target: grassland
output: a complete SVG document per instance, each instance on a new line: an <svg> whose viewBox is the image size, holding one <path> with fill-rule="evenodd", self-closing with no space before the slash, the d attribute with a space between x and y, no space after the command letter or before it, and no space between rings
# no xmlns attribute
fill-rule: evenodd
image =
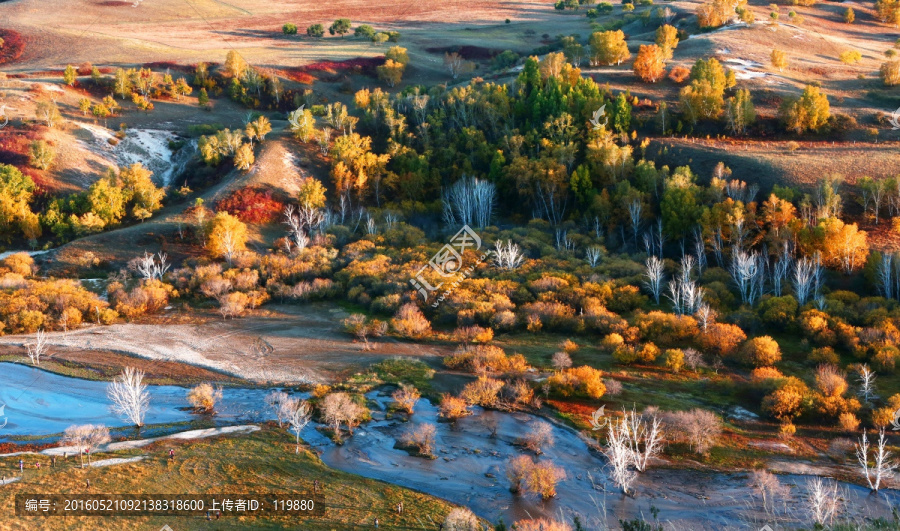
<svg viewBox="0 0 900 531"><path fill-rule="evenodd" d="M300 495L313 494L315 480L320 486L315 500L325 511L309 519L290 517L225 517L207 525L204 517L137 517L103 518L102 528L159 528L168 524L174 529L194 528L202 523L213 529L274 529L297 528L316 530L371 528L377 516L382 529L404 529L421 528L421 522L441 521L452 506L431 496L337 471L324 466L313 453L304 449L297 455L290 434L273 426L251 434L181 442L164 441L139 450L117 452L113 455L99 454L94 459L125 458L147 455L140 463L114 465L97 468L80 468L77 458L59 459L54 469L46 456L25 455L26 468L23 480L0 488L0 506L11 508L16 493L102 494L113 493L149 494L232 494L277 493ZM1 529L63 529L92 528L102 521L95 517L14 518L7 514L0 525ZM18 474L18 457L0 458L0 469L7 478ZM402 516L396 514L395 508L401 501L408 508ZM167 459L170 448L176 451L175 461ZM42 464L40 469L34 468L37 461Z"/></svg>

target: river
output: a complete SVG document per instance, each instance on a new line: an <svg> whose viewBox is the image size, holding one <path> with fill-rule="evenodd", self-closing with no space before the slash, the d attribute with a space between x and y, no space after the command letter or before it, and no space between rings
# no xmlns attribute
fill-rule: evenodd
<svg viewBox="0 0 900 531"><path fill-rule="evenodd" d="M425 492L471 508L477 514L494 522L502 517L508 524L520 518L547 516L581 517L587 529L617 528L618 519L650 518L655 507L666 529L761 529L764 525L794 527L809 524L807 475L781 474L778 478L789 491L775 511L762 511L760 499L748 485L748 473L727 473L668 468L652 468L637 479L634 496L624 497L606 476L606 459L590 448L575 431L553 424L554 445L545 447L539 459L549 459L565 470L566 477L558 484L556 497L544 502L535 497L512 494L504 472L510 457L528 452L515 443L534 423L547 421L526 413L508 413L475 409L474 414L454 424L439 422L437 408L425 399L420 400L409 423L388 416L389 395L375 390L366 396L378 407L373 408L373 421L359 428L343 445L336 445L312 423L301 436L333 468ZM0 363L0 402L6 408L0 419L0 440L17 435L56 435L72 424L97 423L117 428L128 424L110 411L106 391L107 383L70 378L20 364ZM867 517L890 517L892 507L900 503L897 491L885 490L871 496L866 488L839 482L844 518L859 521ZM263 410L266 390L226 388L214 419L217 424L247 423L271 416ZM146 419L147 425L187 421L198 417L185 409L187 389L175 386L150 386L151 406ZM417 458L394 446L407 428L423 421L436 424L436 459ZM496 422L496 436L492 436L486 420Z"/></svg>
<svg viewBox="0 0 900 531"><path fill-rule="evenodd" d="M111 427L124 427L130 424L110 410L110 402L106 395L108 382L86 380L59 375L30 366L12 363L0 363L0 406L4 407L0 419L0 425L6 424L0 431L0 441L16 436L41 436L61 433L72 424L101 424ZM256 389L226 388L223 392L223 399L217 404L214 419L217 424L231 424L258 420L263 413L266 390ZM175 386L149 386L150 404L145 421L147 425L189 421L199 416L184 408L189 407L186 397L188 388Z"/></svg>

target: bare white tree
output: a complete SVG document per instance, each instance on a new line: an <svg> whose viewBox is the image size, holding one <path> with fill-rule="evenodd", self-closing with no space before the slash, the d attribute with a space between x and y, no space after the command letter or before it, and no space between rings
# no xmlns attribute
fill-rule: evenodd
<svg viewBox="0 0 900 531"><path fill-rule="evenodd" d="M685 366L692 370L696 371L697 368L703 365L703 358L701 353L695 349L691 348L687 348L683 350L684 358L684 362Z"/></svg>
<svg viewBox="0 0 900 531"><path fill-rule="evenodd" d="M143 257L137 258L136 270L144 280L151 280L153 277L155 269L155 256L145 252Z"/></svg>
<svg viewBox="0 0 900 531"><path fill-rule="evenodd" d="M231 265L238 246L236 236L233 229L228 228L221 235L221 243L227 263Z"/></svg>
<svg viewBox="0 0 900 531"><path fill-rule="evenodd" d="M113 411L138 427L143 426L144 418L149 407L150 397L147 387L143 382L144 372L127 366L121 374L110 383L107 390L107 395L113 403Z"/></svg>
<svg viewBox="0 0 900 531"><path fill-rule="evenodd" d="M448 531L476 531L482 528L478 520L477 516L468 509L464 508L453 508L448 514L442 524L441 529Z"/></svg>
<svg viewBox="0 0 900 531"><path fill-rule="evenodd" d="M812 292L814 277L815 264L809 257L803 257L795 263L793 274L793 284L795 297L801 306L805 305L808 301Z"/></svg>
<svg viewBox="0 0 900 531"><path fill-rule="evenodd" d="M523 253L518 245L509 240L505 244L499 240L495 241L494 257L493 261L496 267L508 270L515 270L523 263L524 259Z"/></svg>
<svg viewBox="0 0 900 531"><path fill-rule="evenodd" d="M859 370L858 380L860 385L860 388L858 394L866 404L879 397L877 397L874 384L876 377L875 373L869 368L867 364L863 364Z"/></svg>
<svg viewBox="0 0 900 531"><path fill-rule="evenodd" d="M872 491L877 492L879 489L883 480L893 477L897 465L891 458L891 454L887 449L887 443L884 428L879 429L879 437L872 457L873 461L872 467L869 464L869 451L870 443L864 430L859 443L856 446L856 455L861 468L861 471Z"/></svg>
<svg viewBox="0 0 900 531"><path fill-rule="evenodd" d="M84 458L85 452L88 456L88 464L91 465L91 457L92 451L105 444L111 441L109 431L104 425L97 425L87 424L85 425L73 425L66 428L62 442L63 446L74 447L80 456L82 469L84 466Z"/></svg>
<svg viewBox="0 0 900 531"><path fill-rule="evenodd" d="M789 490L781 484L776 475L771 473L766 470L754 470L751 474L750 485L761 497L764 510L768 513L774 510L774 502L776 498L784 496L788 494Z"/></svg>
<svg viewBox="0 0 900 531"><path fill-rule="evenodd" d="M719 416L711 411L697 408L689 411L679 411L665 414L663 420L669 433L672 433L674 439L687 442L692 450L698 453L703 454L715 444L722 431L722 422Z"/></svg>
<svg viewBox="0 0 900 531"><path fill-rule="evenodd" d="M592 246L587 248L585 252L585 256L588 263L591 267L596 267L600 260L602 256L602 248L598 246Z"/></svg>
<svg viewBox="0 0 900 531"><path fill-rule="evenodd" d="M25 345L27 353L33 365L39 365L41 358L48 354L49 347L46 334L43 329L39 329L36 334L34 342Z"/></svg>
<svg viewBox="0 0 900 531"><path fill-rule="evenodd" d="M335 436L338 440L341 436L341 426L346 424L351 435L354 426L358 425L363 419L367 412L366 408L356 403L347 393L339 392L326 395L323 399L320 405L323 420L333 428Z"/></svg>
<svg viewBox="0 0 900 531"><path fill-rule="evenodd" d="M808 481L807 486L809 493L809 500L808 498L810 516L815 523L823 527L829 525L834 519L840 508L840 497L837 483L823 481L822 478L816 477Z"/></svg>
<svg viewBox="0 0 900 531"><path fill-rule="evenodd" d="M282 427L286 419L286 411L283 404L290 398L288 394L282 391L271 391L265 398L265 402L267 406L275 415L279 424L279 427Z"/></svg>
<svg viewBox="0 0 900 531"><path fill-rule="evenodd" d="M643 205L640 200L634 199L628 206L629 215L631 223L631 227L633 235L634 246L637 248L637 240L640 230L641 218L643 209Z"/></svg>
<svg viewBox="0 0 900 531"><path fill-rule="evenodd" d="M730 268L730 272L740 294L743 303L753 306L762 294L762 284L763 274L762 259L758 252L747 252L736 248L732 253L732 262Z"/></svg>
<svg viewBox="0 0 900 531"><path fill-rule="evenodd" d="M489 225L493 216L493 210L496 204L496 188L494 184L488 181L465 176L442 192L443 214L445 224L449 226L467 225L475 227L484 227Z"/></svg>
<svg viewBox="0 0 900 531"><path fill-rule="evenodd" d="M289 397L282 402L281 408L289 426L289 430L295 434L296 438L296 444L295 453L299 453L300 443L300 435L302 431L309 423L311 419L311 410L309 404L304 400Z"/></svg>
<svg viewBox="0 0 900 531"><path fill-rule="evenodd" d="M893 298L900 299L900 254L884 252L876 270L876 280L879 291L885 297L889 299Z"/></svg>
<svg viewBox="0 0 900 531"><path fill-rule="evenodd" d="M620 420L608 423L607 442L603 451L609 462L611 480L627 494L638 473L632 468L633 458L630 437L630 431L627 423Z"/></svg>
<svg viewBox="0 0 900 531"><path fill-rule="evenodd" d="M522 438L522 444L527 448L537 454L542 454L544 449L554 446L554 437L552 427L548 423L541 421L537 421L532 424L530 431Z"/></svg>
<svg viewBox="0 0 900 531"><path fill-rule="evenodd" d="M633 410L625 413L622 421L628 429L628 435L634 467L640 472L646 471L650 459L661 453L663 442L662 423L656 414L639 415Z"/></svg>
<svg viewBox="0 0 900 531"><path fill-rule="evenodd" d="M716 312L706 303L701 303L694 315L695 315L700 324L703 331L706 332L709 326L715 322Z"/></svg>
<svg viewBox="0 0 900 531"><path fill-rule="evenodd" d="M652 255L645 261L646 267L645 277L647 278L645 285L652 294L657 305L659 304L662 285L664 278L664 265L661 259L656 256Z"/></svg>
<svg viewBox="0 0 900 531"><path fill-rule="evenodd" d="M785 244L785 248L776 261L771 269L772 271L772 291L777 296L782 296L784 282L786 279L790 270L792 262L792 258L787 249L787 244Z"/></svg>
<svg viewBox="0 0 900 531"><path fill-rule="evenodd" d="M572 360L569 354L562 351L560 351L553 354L551 361L553 367L558 371L566 369L572 366Z"/></svg>

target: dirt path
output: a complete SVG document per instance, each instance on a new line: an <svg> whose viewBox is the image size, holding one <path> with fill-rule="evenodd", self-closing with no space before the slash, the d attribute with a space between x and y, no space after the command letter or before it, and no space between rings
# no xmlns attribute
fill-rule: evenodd
<svg viewBox="0 0 900 531"><path fill-rule="evenodd" d="M66 352L79 351L79 363L90 364L92 350L102 356L111 352L153 360L198 366L259 383L283 383L290 384L323 382L361 369L370 364L389 357L400 356L428 357L445 354L439 347L387 340L382 341L369 352L340 330L340 323L348 314L336 306L321 303L298 306L283 305L268 307L268 312L240 319L199 324L118 324L107 327L92 327L65 333L53 333L48 335L52 351L64 356ZM0 345L21 345L31 338L24 336L5 336L0 339ZM254 345L267 345L271 348L255 349Z"/></svg>

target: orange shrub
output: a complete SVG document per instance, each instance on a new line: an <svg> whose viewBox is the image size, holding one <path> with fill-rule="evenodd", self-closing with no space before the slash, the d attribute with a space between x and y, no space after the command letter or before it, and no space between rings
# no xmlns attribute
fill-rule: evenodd
<svg viewBox="0 0 900 531"><path fill-rule="evenodd" d="M565 369L549 377L548 382L553 390L563 396L584 396L595 399L602 397L606 390L605 386L602 379L603 372L588 366L581 366L581 367Z"/></svg>
<svg viewBox="0 0 900 531"><path fill-rule="evenodd" d="M669 79L678 84L683 83L689 77L690 73L690 69L680 65L672 68L668 75Z"/></svg>
<svg viewBox="0 0 900 531"><path fill-rule="evenodd" d="M740 327L732 324L718 323L714 323L708 327L707 331L698 336L700 344L704 350L718 354L719 356L726 357L735 353L742 342L746 339L746 335Z"/></svg>

